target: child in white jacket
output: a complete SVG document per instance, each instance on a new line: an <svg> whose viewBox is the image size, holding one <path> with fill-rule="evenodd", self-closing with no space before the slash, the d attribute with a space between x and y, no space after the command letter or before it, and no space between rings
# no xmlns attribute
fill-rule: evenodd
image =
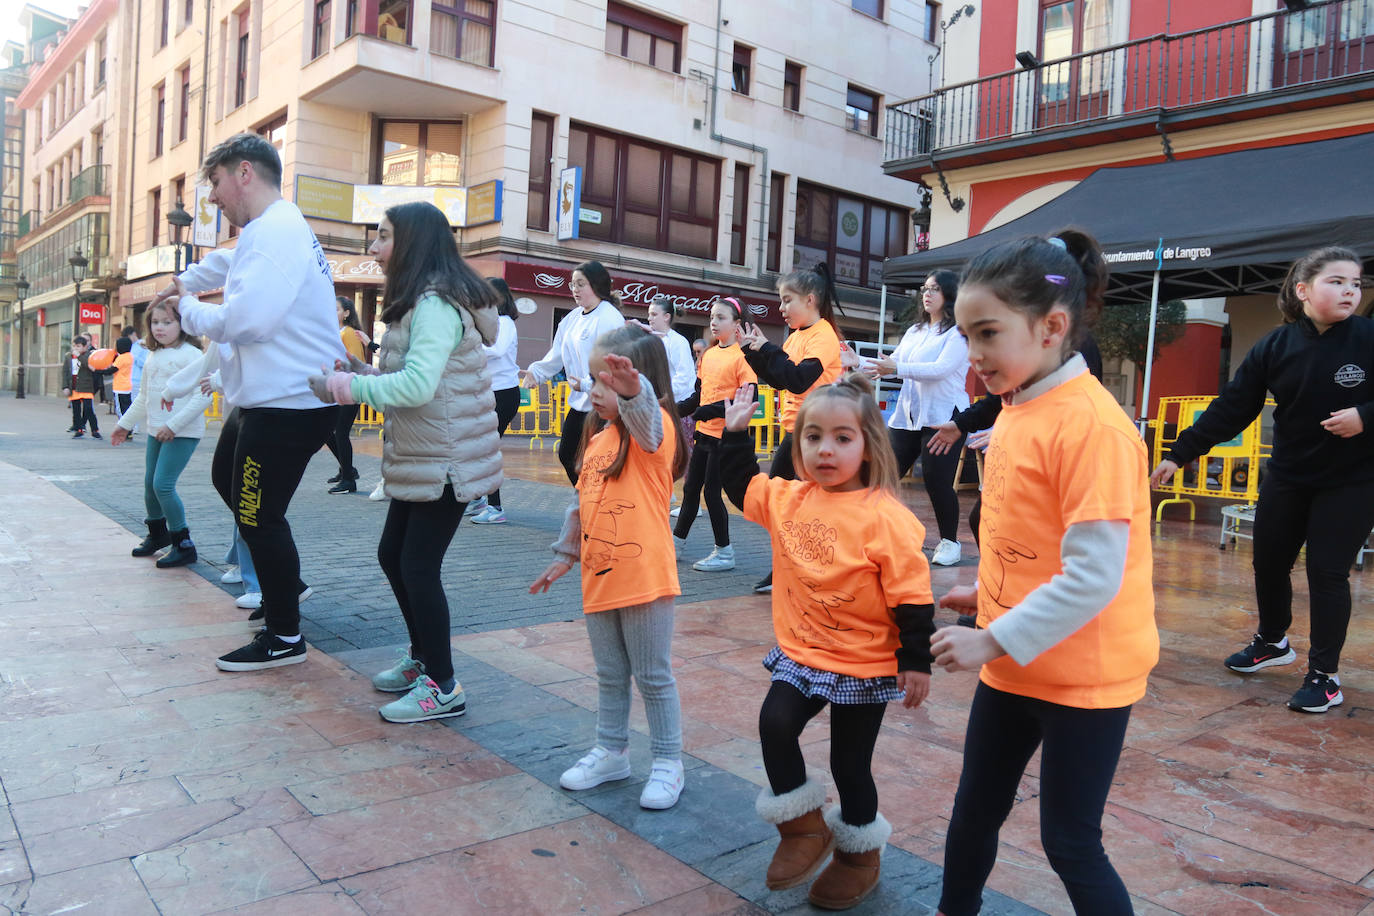
<svg viewBox="0 0 1374 916"><path fill-rule="evenodd" d="M167 301L150 307L146 315L149 356L143 370L137 395L110 438L113 447L122 444L136 425L143 423L148 433L145 464L145 502L148 535L132 552L132 556L148 556L170 543L171 549L155 563L159 569L183 566L196 562L197 554L186 523L184 506L176 491L177 481L205 432L204 412L210 399L197 390L181 398L168 398L167 383L178 371L202 359L199 342L183 331L175 302Z"/></svg>

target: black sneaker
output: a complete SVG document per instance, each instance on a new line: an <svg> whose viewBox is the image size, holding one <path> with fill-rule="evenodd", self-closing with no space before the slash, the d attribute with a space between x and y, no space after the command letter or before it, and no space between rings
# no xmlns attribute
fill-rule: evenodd
<svg viewBox="0 0 1374 916"><path fill-rule="evenodd" d="M1311 713L1324 713L1332 707L1343 704L1343 697L1338 676L1310 670L1302 685L1288 703L1289 709Z"/></svg>
<svg viewBox="0 0 1374 916"><path fill-rule="evenodd" d="M1296 660L1296 653L1285 639L1282 645L1271 644L1265 641L1257 634L1246 648L1228 657L1224 663L1227 668L1238 673L1253 673L1268 667L1289 664Z"/></svg>
<svg viewBox="0 0 1374 916"><path fill-rule="evenodd" d="M99 440L103 438L98 430L94 430L91 434L91 438Z"/></svg>
<svg viewBox="0 0 1374 916"><path fill-rule="evenodd" d="M772 590L772 573L770 572L766 577L754 586L753 591L758 594L769 594Z"/></svg>
<svg viewBox="0 0 1374 916"><path fill-rule="evenodd" d="M73 439L79 439L84 438L84 430L77 430L72 436Z"/></svg>
<svg viewBox="0 0 1374 916"><path fill-rule="evenodd" d="M225 671L249 671L266 669L305 662L306 644L302 638L294 643L287 643L264 629L256 634L250 644L219 658L216 663L219 669Z"/></svg>

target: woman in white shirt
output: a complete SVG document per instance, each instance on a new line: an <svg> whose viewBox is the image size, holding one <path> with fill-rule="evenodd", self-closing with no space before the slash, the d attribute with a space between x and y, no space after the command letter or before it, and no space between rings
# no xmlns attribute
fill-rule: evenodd
<svg viewBox="0 0 1374 916"><path fill-rule="evenodd" d="M590 397L592 385L588 361L595 342L602 334L623 326L624 319L618 308L621 298L612 289L612 282L608 270L598 261L587 261L573 271L570 285L573 299L578 306L560 321L551 347L544 357L519 373L520 384L531 388L551 379L561 371L565 373L571 389L557 454L570 481L575 485L577 481L576 458L584 421L591 408Z"/></svg>
<svg viewBox="0 0 1374 916"><path fill-rule="evenodd" d="M494 344L483 347L487 360L487 369L491 373L498 425L498 434L502 436L519 409L520 403L517 356L518 341L515 323L518 313L511 291L505 280L492 277L489 282L496 290L501 300L498 304L498 332ZM486 497L473 501L466 512L475 524L502 524L506 522L499 488Z"/></svg>
<svg viewBox="0 0 1374 916"><path fill-rule="evenodd" d="M921 290L921 302L915 319L890 357L873 360L865 368L872 378L895 375L904 381L888 423L890 440L898 461L898 477L904 476L920 456L924 484L935 514L941 539L930 561L935 565L950 566L957 564L962 555L957 533L959 514L957 493L953 488L958 462L963 446L962 439L941 455L932 454L926 446L939 426L970 405L965 385L968 368L968 344L954 326L953 308L959 281L954 271L939 270L928 276Z"/></svg>

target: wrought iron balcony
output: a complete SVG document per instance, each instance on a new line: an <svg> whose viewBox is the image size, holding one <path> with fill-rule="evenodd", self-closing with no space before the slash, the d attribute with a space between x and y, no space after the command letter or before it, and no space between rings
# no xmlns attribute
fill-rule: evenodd
<svg viewBox="0 0 1374 916"><path fill-rule="evenodd" d="M1312 107L1374 96L1374 0L1330 0L1293 13L1283 10L1204 29L1149 37L963 83L887 107L885 170L894 174L954 157L986 162L1027 153L1026 147L1042 141L1058 150L1075 145L1072 138L1082 135L1087 143L1149 134L1161 126L1180 127L1253 117L1296 107Z"/></svg>
<svg viewBox="0 0 1374 916"><path fill-rule="evenodd" d="M109 192L108 187L109 165L94 165L85 169L72 179L67 203L74 203L89 197L106 196Z"/></svg>

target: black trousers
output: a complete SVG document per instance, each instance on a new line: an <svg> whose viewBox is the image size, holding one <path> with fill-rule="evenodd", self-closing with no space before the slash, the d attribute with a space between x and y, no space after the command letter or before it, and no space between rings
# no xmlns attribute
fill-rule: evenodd
<svg viewBox="0 0 1374 916"><path fill-rule="evenodd" d="M1351 615L1349 570L1374 523L1374 482L1318 488L1284 481L1270 473L1261 484L1254 522L1253 560L1260 635L1268 642L1279 642L1292 624L1292 597L1291 572L1303 543L1307 544L1306 569L1310 598L1310 669L1336 674Z"/></svg>
<svg viewBox="0 0 1374 916"><path fill-rule="evenodd" d="M999 831L1015 801L1018 784L1033 753L1043 744L1040 779L1041 841L1050 863L1065 886L1076 913L1082 916L1129 916L1133 911L1127 891L1101 845L1101 820L1122 747L1131 708L1081 709L1002 692L979 682L970 710L962 769L946 841L943 887L939 908L946 916L972 916L980 911L982 890L997 858Z"/></svg>
<svg viewBox="0 0 1374 916"><path fill-rule="evenodd" d="M118 408L118 412L121 417L131 406L133 395L131 392L116 392L116 397Z"/></svg>
<svg viewBox="0 0 1374 916"><path fill-rule="evenodd" d="M268 630L279 636L299 635L300 562L286 513L308 463L331 436L337 411L331 406L314 409L246 408L233 410L223 424L212 463L212 482L226 505L230 508L255 566L263 597L262 605Z"/></svg>
<svg viewBox="0 0 1374 916"><path fill-rule="evenodd" d="M359 405L338 405L333 409L336 413L332 433L325 443L338 462L341 480L356 480L359 475L353 464L353 447L351 441L351 430L359 410Z"/></svg>
<svg viewBox="0 0 1374 916"><path fill-rule="evenodd" d="M871 704L831 704L830 770L840 799L842 821L858 827L871 823L878 813L878 796L871 769L872 756L886 708L886 703ZM806 780L805 764L799 741L804 726L828 704L826 700L807 696L791 684L774 680L760 710L759 729L762 756L773 794L778 795L798 789Z"/></svg>
<svg viewBox="0 0 1374 916"><path fill-rule="evenodd" d="M790 480L798 479L792 455L793 434L787 431L783 436L775 450L770 463L769 477Z"/></svg>
<svg viewBox="0 0 1374 916"><path fill-rule="evenodd" d="M932 454L927 445L936 431L933 427L925 427L919 430L906 430L889 428L889 438L898 462L898 478L905 476L919 457L921 464L924 487L932 504L940 536L943 540L958 541L958 496L953 487L965 437L962 433L958 442L947 452L941 455Z"/></svg>
<svg viewBox="0 0 1374 916"><path fill-rule="evenodd" d="M575 486L578 479L576 465L582 432L588 413L570 408L563 419L562 433L558 448L558 457L571 483Z"/></svg>
<svg viewBox="0 0 1374 916"><path fill-rule="evenodd" d="M93 398L79 398L70 401L72 413L72 425L76 431L83 431L88 423L92 433L98 432L98 423L96 417Z"/></svg>
<svg viewBox="0 0 1374 916"><path fill-rule="evenodd" d="M392 498L378 547L378 561L392 588L406 624L411 644L411 657L424 664L426 673L439 684L453 676L450 636L450 612L441 580L442 561L467 506L456 501L452 486L447 485L438 500L431 502L409 502Z"/></svg>
<svg viewBox="0 0 1374 916"><path fill-rule="evenodd" d="M690 531L703 495L713 531L715 547L725 547L730 545L728 512L724 502L720 478L719 439L698 431L684 479L683 500L674 531L676 537L685 538Z"/></svg>
<svg viewBox="0 0 1374 916"><path fill-rule="evenodd" d="M498 434L503 436L506 429L517 413L520 406L520 389L516 387L498 390L494 394L498 425ZM500 510L502 505L500 492L499 488L488 495L488 504Z"/></svg>

